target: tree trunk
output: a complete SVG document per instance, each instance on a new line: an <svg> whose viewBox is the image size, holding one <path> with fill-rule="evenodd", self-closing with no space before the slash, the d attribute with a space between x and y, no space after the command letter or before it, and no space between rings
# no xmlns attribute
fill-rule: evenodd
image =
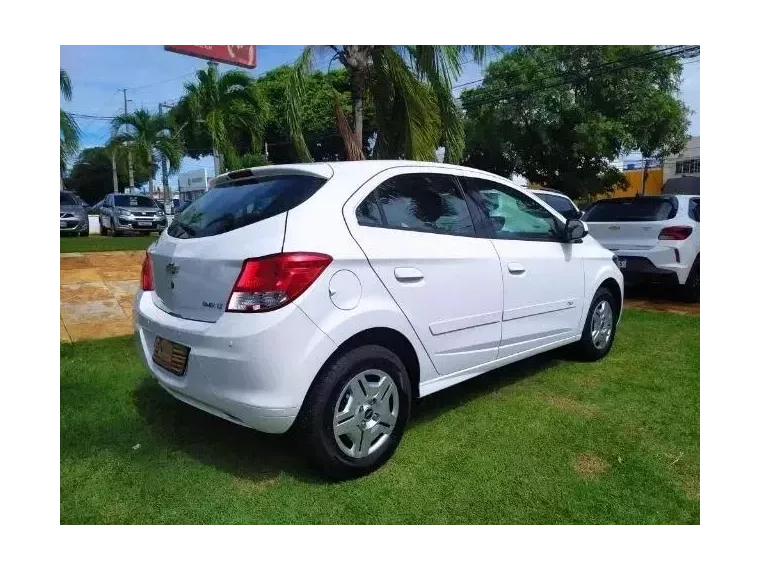
<svg viewBox="0 0 760 570"><path fill-rule="evenodd" d="M363 100L362 87L357 80L356 82L352 82L352 101L354 121L354 127L353 129L355 141L357 145L360 149L363 149Z"/></svg>
<svg viewBox="0 0 760 570"><path fill-rule="evenodd" d="M215 176L219 176L222 172L222 157L219 152L216 146L213 146L212 149L214 160L214 167L215 173L214 171Z"/></svg>
<svg viewBox="0 0 760 570"><path fill-rule="evenodd" d="M154 189L154 185L153 164L153 160L152 153L148 153L148 161L149 183L149 196L153 199Z"/></svg>
<svg viewBox="0 0 760 570"><path fill-rule="evenodd" d="M348 72L351 89L351 96L353 115L353 134L356 146L363 151L363 116L364 106L363 95L369 72L370 53L373 46L365 45L345 45L339 55L339 59Z"/></svg>
<svg viewBox="0 0 760 570"><path fill-rule="evenodd" d="M128 164L129 174L130 192L132 192L135 186L134 179L134 170L132 158L131 150L128 150Z"/></svg>

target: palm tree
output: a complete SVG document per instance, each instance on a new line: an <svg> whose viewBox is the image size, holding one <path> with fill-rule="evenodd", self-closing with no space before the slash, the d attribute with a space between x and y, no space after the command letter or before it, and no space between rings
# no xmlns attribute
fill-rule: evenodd
<svg viewBox="0 0 760 570"><path fill-rule="evenodd" d="M122 115L113 119L112 124L113 133L108 145L113 148L124 143L133 151L146 158L150 174L149 183L149 193L153 195L155 165L162 155L166 157L172 171L177 171L180 165L184 148L178 133L172 131L168 117L142 109L134 112ZM117 132L123 127L129 127L129 132L123 133Z"/></svg>
<svg viewBox="0 0 760 570"><path fill-rule="evenodd" d="M378 135L373 154L380 156L403 156L410 159L431 160L440 144L445 146L447 162L458 162L462 157L465 139L462 118L452 95L452 81L460 75L465 55L470 53L473 61L482 64L486 54L486 46L400 46L345 45L326 47L334 52L333 59L337 59L347 71L351 88L352 125L349 125L339 105L335 105L336 120L350 159L364 159L364 140L363 125L365 102L374 105L378 130ZM313 71L317 46L307 46L294 65L286 94L288 127L297 152L303 160L312 160L301 131L300 102L303 96L306 75Z"/></svg>
<svg viewBox="0 0 760 570"><path fill-rule="evenodd" d="M63 173L66 168L66 163L68 159L72 158L78 149L80 140L80 129L71 115L60 108L60 159L61 189L63 189ZM65 70L60 69L60 92L66 102L72 100L72 86L70 78Z"/></svg>
<svg viewBox="0 0 760 570"><path fill-rule="evenodd" d="M178 116L188 116L193 125L189 125L189 132L201 131L210 138L212 152L214 157L216 174L221 174L223 157L236 155L236 149L232 141L236 133L244 132L250 137L252 151L256 153L262 151L262 139L269 113L269 105L251 77L242 71L234 70L219 75L217 64L210 64L207 69L197 71L197 83L185 82L186 95L178 102Z"/></svg>

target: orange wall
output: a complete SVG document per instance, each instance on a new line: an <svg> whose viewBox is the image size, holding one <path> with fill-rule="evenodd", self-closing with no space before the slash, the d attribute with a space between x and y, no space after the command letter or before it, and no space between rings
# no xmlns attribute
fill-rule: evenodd
<svg viewBox="0 0 760 570"><path fill-rule="evenodd" d="M632 197L641 193L644 169L637 169L635 170L627 170L623 172L629 183L629 187L625 190L621 189L616 189L611 196L616 197ZM663 172L662 168L654 168L648 170L646 184L644 191L644 195L657 195L661 194L663 183Z"/></svg>

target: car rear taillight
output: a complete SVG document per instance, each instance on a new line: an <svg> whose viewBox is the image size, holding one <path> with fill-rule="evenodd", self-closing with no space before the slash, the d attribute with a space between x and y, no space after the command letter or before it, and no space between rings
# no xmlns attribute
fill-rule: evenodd
<svg viewBox="0 0 760 570"><path fill-rule="evenodd" d="M146 252L142 267L141 276L141 289L144 291L153 291L153 280L152 263L150 257L150 255Z"/></svg>
<svg viewBox="0 0 760 570"><path fill-rule="evenodd" d="M663 228L659 234L658 239L661 240L683 240L687 238L691 235L693 228L686 226L672 226Z"/></svg>
<svg viewBox="0 0 760 570"><path fill-rule="evenodd" d="M258 258L246 260L231 293L227 306L227 312L262 312L269 311L282 307L300 296L317 278L331 262L332 258L328 255L318 253L297 252L293 253L284 253Z"/></svg>

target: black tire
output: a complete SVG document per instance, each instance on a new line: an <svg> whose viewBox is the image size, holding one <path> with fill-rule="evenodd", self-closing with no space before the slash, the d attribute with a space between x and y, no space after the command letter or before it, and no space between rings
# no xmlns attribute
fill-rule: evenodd
<svg viewBox="0 0 760 570"><path fill-rule="evenodd" d="M591 303L589 309L585 323L581 340L576 343L573 348L573 354L580 359L586 361L595 361L604 357L610 350L614 342L617 326L620 308L614 296L607 287L600 287L595 294ZM594 342L592 335L592 325L594 312L605 300L612 308L612 318L611 329L609 339L604 346L598 347Z"/></svg>
<svg viewBox="0 0 760 570"><path fill-rule="evenodd" d="M309 390L296 421L294 433L306 456L325 477L335 480L355 478L369 473L379 468L393 455L402 437L410 412L412 391L408 373L401 359L393 352L381 346L369 345L353 349L339 357L321 371ZM366 457L360 458L351 457L338 446L333 429L333 417L339 398L350 381L359 373L374 369L381 370L389 375L396 388L398 396L398 412L395 425L381 447ZM361 419L361 415L358 411L354 418ZM375 437L374 433L368 437Z"/></svg>
<svg viewBox="0 0 760 570"><path fill-rule="evenodd" d="M99 232L101 236L107 236L108 234L108 229L101 223L103 222L99 220Z"/></svg>
<svg viewBox="0 0 760 570"><path fill-rule="evenodd" d="M684 301L691 303L698 303L700 300L700 259L698 255L693 264L686 282L681 288L681 296Z"/></svg>
<svg viewBox="0 0 760 570"><path fill-rule="evenodd" d="M88 237L89 235L89 227L87 228L79 234L81 238L82 237Z"/></svg>

